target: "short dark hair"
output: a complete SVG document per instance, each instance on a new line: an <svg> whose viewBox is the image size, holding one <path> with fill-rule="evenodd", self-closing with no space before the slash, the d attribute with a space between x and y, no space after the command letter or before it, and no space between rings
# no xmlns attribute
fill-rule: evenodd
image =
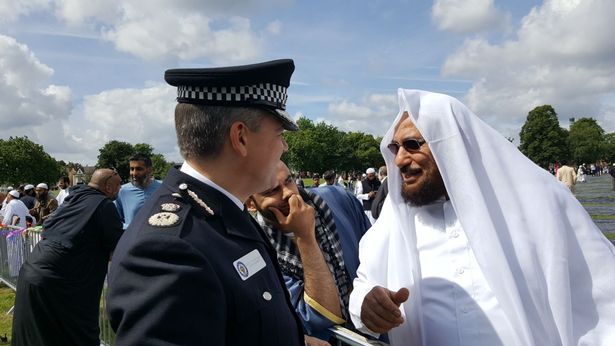
<svg viewBox="0 0 615 346"><path fill-rule="evenodd" d="M152 167L152 162L150 156L146 154L140 153L136 153L138 154L135 154L129 158L129 162L132 161L139 161L144 162L145 166L149 168L150 167Z"/></svg>
<svg viewBox="0 0 615 346"><path fill-rule="evenodd" d="M324 172L323 175L324 180L330 180L335 178L335 174L336 175L334 170L328 170Z"/></svg>
<svg viewBox="0 0 615 346"><path fill-rule="evenodd" d="M243 122L251 131L259 131L262 119L267 115L266 111L256 108L202 105L198 104L178 103L175 109L175 123L177 140L181 155L186 159L210 157L214 158L221 153L224 142L228 135L229 130L232 124L237 121Z"/></svg>
<svg viewBox="0 0 615 346"><path fill-rule="evenodd" d="M68 176L61 176L59 179L59 181L63 181L65 183L70 184L70 180Z"/></svg>

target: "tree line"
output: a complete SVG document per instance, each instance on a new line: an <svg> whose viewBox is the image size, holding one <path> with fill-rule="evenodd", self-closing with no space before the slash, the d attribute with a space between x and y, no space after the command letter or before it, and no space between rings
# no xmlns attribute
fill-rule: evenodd
<svg viewBox="0 0 615 346"><path fill-rule="evenodd" d="M382 138L359 132L345 132L332 125L321 122L315 123L309 119L302 117L297 122L300 131L290 132L285 132L284 136L289 148L282 158L293 171L300 172L308 171L321 173L327 170L333 169L337 172L362 172L369 167L377 168L385 163L379 148Z"/></svg>
<svg viewBox="0 0 615 346"><path fill-rule="evenodd" d="M306 118L301 118L297 121L300 131L283 133L290 149L283 155L283 160L295 171L323 172L330 169L349 172L362 172L368 167L379 167L385 163L379 150L381 138L360 132L345 132L332 125L321 122L316 123ZM0 139L0 185L16 185L23 182L47 182L53 184L61 175L66 175L70 167L83 167L78 163L59 161L44 151L43 147L24 136L4 140ZM154 175L156 179L163 179L174 163L167 161L163 155L155 152L151 145L144 143L133 144L112 139L99 149L96 168L112 168L116 170L124 182L129 180L129 158L138 152L151 156Z"/></svg>
<svg viewBox="0 0 615 346"><path fill-rule="evenodd" d="M595 163L600 161L615 162L615 133L606 133L592 117L583 117L571 123L569 130L561 127L555 109L550 105L542 105L530 111L520 132L520 151L537 164L546 169L553 163L571 162L576 164ZM302 117L296 122L301 131L283 133L289 148L282 158L294 172L322 172L332 169L338 172L362 172L368 167L377 168L385 163L378 147L382 138L359 132L345 132L332 125ZM37 183L42 182L55 183L61 175L67 175L67 168L80 166L78 163L59 161L44 151L43 147L25 136L0 139L0 185L16 185L23 182ZM136 153L148 154L152 159L154 175L157 179L163 179L174 162L168 162L162 154L156 153L151 145L144 143L132 144L112 139L99 149L96 167L114 168L125 182L129 180L129 158Z"/></svg>
<svg viewBox="0 0 615 346"><path fill-rule="evenodd" d="M43 147L26 137L11 137L6 140L0 138L0 185L11 186L15 187L23 183L36 183L45 182L53 185L62 176L67 176L70 168L82 168L82 164L70 162L58 161L46 152ZM129 158L138 152L151 156L154 175L157 179L163 179L174 162L167 162L162 154L155 153L151 145L144 143L133 144L112 140L104 145L99 151L98 160L95 168L111 168L116 170L124 182L129 180Z"/></svg>
<svg viewBox="0 0 615 346"><path fill-rule="evenodd" d="M520 133L520 151L537 164L546 169L553 163L573 163L579 165L585 163L589 164L602 161L609 162L615 162L615 133L606 133L594 118L588 117L583 117L571 123L569 130L561 127L555 109L550 105L542 105L530 111Z"/></svg>

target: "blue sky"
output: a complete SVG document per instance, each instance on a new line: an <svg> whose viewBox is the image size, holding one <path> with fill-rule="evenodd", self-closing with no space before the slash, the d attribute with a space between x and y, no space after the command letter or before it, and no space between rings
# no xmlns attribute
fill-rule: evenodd
<svg viewBox="0 0 615 346"><path fill-rule="evenodd" d="M397 113L396 88L415 88L445 93L458 98L505 136L516 138L529 111L538 105L551 104L559 114L561 126L568 127L569 117L593 116L607 132L615 131L615 42L609 35L614 31L615 2L608 0L495 1L491 0L373 1L211 0L0 0L0 138L27 135L57 159L94 165L98 151L108 140L148 143L170 160L180 161L173 128L174 89L164 83L163 74L167 68L235 65L281 58L294 58L296 67L290 87L287 109L294 117L302 116L332 124L343 130L383 135Z"/></svg>

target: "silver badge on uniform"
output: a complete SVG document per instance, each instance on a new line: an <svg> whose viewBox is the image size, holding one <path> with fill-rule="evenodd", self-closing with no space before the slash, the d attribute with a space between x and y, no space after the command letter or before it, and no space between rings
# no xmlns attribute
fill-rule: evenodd
<svg viewBox="0 0 615 346"><path fill-rule="evenodd" d="M178 224L181 218L176 214L169 212L161 212L151 216L148 220L149 225L159 227L170 227Z"/></svg>
<svg viewBox="0 0 615 346"><path fill-rule="evenodd" d="M181 208L182 207L178 204L174 203L165 203L161 205L161 210L167 212L176 212L180 210Z"/></svg>

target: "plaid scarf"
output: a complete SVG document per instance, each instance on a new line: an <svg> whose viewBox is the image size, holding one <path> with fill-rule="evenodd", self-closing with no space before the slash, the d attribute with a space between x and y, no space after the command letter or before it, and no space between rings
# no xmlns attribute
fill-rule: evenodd
<svg viewBox="0 0 615 346"><path fill-rule="evenodd" d="M331 210L321 197L309 191L299 188L300 195L307 204L314 208L316 212L315 225L315 236L329 269L333 275L340 299L340 304L344 320L349 321L347 314L349 295L351 291L351 281L344 262L342 250ZM261 214L258 214L257 220L265 232L270 242L277 252L277 258L281 269L284 274L303 281L303 268L298 249L292 238L266 224Z"/></svg>

